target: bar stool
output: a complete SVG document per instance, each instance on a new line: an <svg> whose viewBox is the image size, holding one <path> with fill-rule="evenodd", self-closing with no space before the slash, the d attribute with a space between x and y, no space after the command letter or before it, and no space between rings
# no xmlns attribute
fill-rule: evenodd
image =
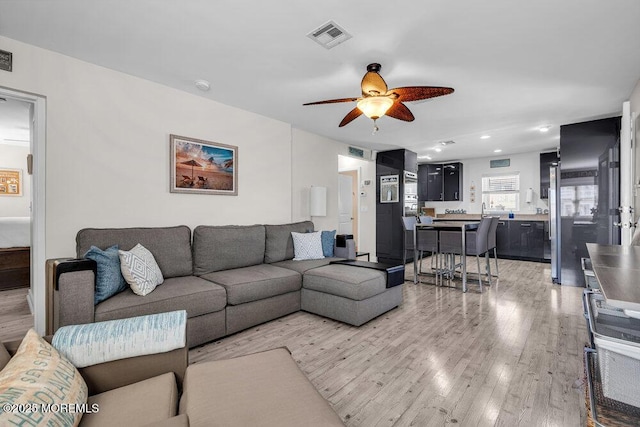
<svg viewBox="0 0 640 427"><path fill-rule="evenodd" d="M497 232L497 228L499 220L499 216L493 216L490 227L488 233L488 251L494 250L493 251L495 262L496 272L495 277L499 277L498 263L496 238ZM490 272L490 267L488 264L487 267ZM487 264L489 261L487 258Z"/></svg>
<svg viewBox="0 0 640 427"><path fill-rule="evenodd" d="M488 261L488 236L490 227L493 220L491 217L482 218L477 230L468 231L466 237L466 247L463 253L462 248L462 236L460 231L450 231L442 230L440 233L440 251L449 255L449 268L450 272L449 276L452 277L459 264L455 264L455 255L463 256L472 255L476 256L478 271L478 277L481 293L483 289L482 275L480 265L480 255L484 254ZM491 285L491 277L490 270L487 262L487 270L488 284Z"/></svg>
<svg viewBox="0 0 640 427"><path fill-rule="evenodd" d="M419 252L420 263L418 272L422 275L422 260L424 252L429 252L431 256L431 269L434 270L434 257L437 268L438 264L438 231L418 228L416 241L417 249ZM420 224L433 224L433 218L429 216L420 216L419 219ZM438 281L438 276L436 273L436 285Z"/></svg>

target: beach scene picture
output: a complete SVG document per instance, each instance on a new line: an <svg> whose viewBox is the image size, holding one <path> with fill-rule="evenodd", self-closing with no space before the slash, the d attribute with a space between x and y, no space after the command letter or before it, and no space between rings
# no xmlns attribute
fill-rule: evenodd
<svg viewBox="0 0 640 427"><path fill-rule="evenodd" d="M237 147L218 143L171 135L171 169L172 173L171 192L212 194L237 195Z"/></svg>

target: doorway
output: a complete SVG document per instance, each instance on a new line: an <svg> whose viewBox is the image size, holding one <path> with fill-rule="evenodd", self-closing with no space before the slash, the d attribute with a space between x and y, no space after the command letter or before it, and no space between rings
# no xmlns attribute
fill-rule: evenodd
<svg viewBox="0 0 640 427"><path fill-rule="evenodd" d="M46 305L46 284L45 265L46 259L45 244L45 128L46 101L44 97L37 95L0 87L0 98L5 99L5 103L10 103L24 106L28 111L28 120L23 126L28 136L26 143L30 149L24 151L29 155L21 171L22 179L30 183L30 194L25 215L28 219L30 257L29 289L27 295L27 300L33 319L33 325L37 332L41 334L45 333Z"/></svg>
<svg viewBox="0 0 640 427"><path fill-rule="evenodd" d="M359 222L358 213L359 209L358 204L358 170L339 171L339 199L338 203L339 209L339 217L338 234L352 234L356 243L356 249L358 246L358 238Z"/></svg>

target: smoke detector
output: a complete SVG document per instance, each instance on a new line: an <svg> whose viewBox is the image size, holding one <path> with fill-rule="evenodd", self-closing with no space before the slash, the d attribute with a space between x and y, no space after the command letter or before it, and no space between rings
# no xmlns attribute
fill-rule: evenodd
<svg viewBox="0 0 640 427"><path fill-rule="evenodd" d="M196 80L194 83L196 87L197 88L202 91L204 92L209 91L210 87L210 83L206 80L201 80Z"/></svg>
<svg viewBox="0 0 640 427"><path fill-rule="evenodd" d="M330 20L324 24L308 33L307 36L319 44L327 49L330 49L343 42L353 37L334 21Z"/></svg>

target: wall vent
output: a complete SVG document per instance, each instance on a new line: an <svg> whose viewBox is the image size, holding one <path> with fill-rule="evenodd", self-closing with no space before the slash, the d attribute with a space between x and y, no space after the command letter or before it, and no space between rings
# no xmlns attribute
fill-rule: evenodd
<svg viewBox="0 0 640 427"><path fill-rule="evenodd" d="M340 26L331 20L308 33L307 36L327 49L330 49L343 42L351 38L353 36L348 33Z"/></svg>

